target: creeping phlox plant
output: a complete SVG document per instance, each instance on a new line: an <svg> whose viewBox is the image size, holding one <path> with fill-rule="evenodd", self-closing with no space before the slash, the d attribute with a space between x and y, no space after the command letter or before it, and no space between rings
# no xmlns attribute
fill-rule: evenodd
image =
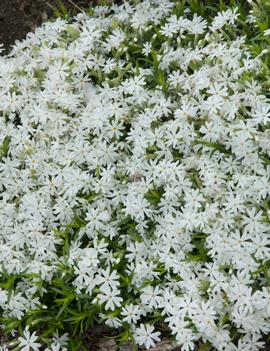
<svg viewBox="0 0 270 351"><path fill-rule="evenodd" d="M10 53L0 58L0 139L1 143L0 164L0 225L0 320L4 343L0 350L85 350L83 339L90 327L103 323L119 331L116 339L119 343L130 340L134 345L148 349L165 336L170 337L185 351L192 350L203 344L203 349L253 351L261 349L270 330L270 114L268 82L264 79L266 50L254 56L238 26L254 26L254 14L243 20L237 8L227 8L206 19L179 2L166 0L147 0L137 3L96 7L69 20L61 19L46 23L13 47ZM269 30L264 29L265 41L269 37Z"/></svg>

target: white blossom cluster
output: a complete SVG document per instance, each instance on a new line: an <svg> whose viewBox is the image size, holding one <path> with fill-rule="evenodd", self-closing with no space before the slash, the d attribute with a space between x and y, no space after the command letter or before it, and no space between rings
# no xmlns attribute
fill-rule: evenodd
<svg viewBox="0 0 270 351"><path fill-rule="evenodd" d="M99 307L98 318L114 328L128 327L135 342L142 347L149 348L162 338L165 329L176 341L183 351L194 350L198 341L208 342L218 351L255 351L264 347L263 336L270 332L270 227L269 223L270 169L270 103L257 76L260 69L260 58L253 58L245 46L245 38L227 34L237 23L237 8L218 13L211 22L187 10L179 16L176 1L146 0L138 3L96 7L91 14L81 13L70 21L61 19L46 23L23 41L16 43L10 54L0 58L0 142L2 146L0 166L0 266L3 277L15 277L9 286L1 277L0 307L4 318L23 321L26 316L44 308L43 296L56 275L72 274L71 287L79 298L86 295L91 304ZM19 339L21 350L38 350L44 341L38 338L38 329L31 335L27 327ZM47 350L66 350L66 344L52 342Z"/></svg>

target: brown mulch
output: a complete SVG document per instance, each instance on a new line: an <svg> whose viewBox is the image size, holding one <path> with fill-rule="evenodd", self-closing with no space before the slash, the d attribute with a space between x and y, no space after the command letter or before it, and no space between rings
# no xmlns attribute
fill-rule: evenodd
<svg viewBox="0 0 270 351"><path fill-rule="evenodd" d="M84 341L85 345L92 351L134 351L136 350L131 342L127 342L118 346L114 338L119 333L114 329L109 328L106 326L99 325L101 326L95 326L89 329L85 336ZM171 340L167 338L163 338L163 340L155 345L156 346L148 351L180 351L179 347L175 346L175 343ZM144 348L138 348L138 351L144 351Z"/></svg>
<svg viewBox="0 0 270 351"><path fill-rule="evenodd" d="M86 8L94 4L103 4L105 0L33 0L0 0L0 44L3 44L5 49L6 49L16 41L25 38L27 33L33 31L44 21L51 17L55 17L55 12L53 8L61 8L61 2L72 13L77 13L79 8Z"/></svg>

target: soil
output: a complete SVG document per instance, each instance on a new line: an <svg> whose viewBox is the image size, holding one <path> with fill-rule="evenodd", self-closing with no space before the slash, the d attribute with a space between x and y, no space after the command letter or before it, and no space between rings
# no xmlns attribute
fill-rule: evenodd
<svg viewBox="0 0 270 351"><path fill-rule="evenodd" d="M55 17L55 13L54 8L60 9L62 4L64 4L65 8L72 13L77 13L79 8L86 8L95 3L100 4L104 3L104 1L98 0L93 1L87 0L0 0L0 44L3 44L5 51L8 51L9 46L13 44L16 40L20 40L24 38L28 32L33 31L44 21L51 17Z"/></svg>

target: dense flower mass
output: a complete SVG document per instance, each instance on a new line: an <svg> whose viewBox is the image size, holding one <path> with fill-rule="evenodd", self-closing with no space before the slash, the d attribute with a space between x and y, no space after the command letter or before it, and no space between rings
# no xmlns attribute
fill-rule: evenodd
<svg viewBox="0 0 270 351"><path fill-rule="evenodd" d="M129 339L141 347L149 348L169 334L184 351L193 350L201 341L220 351L255 351L264 346L263 336L270 333L270 206L270 102L258 77L261 67L261 56L253 57L245 44L245 38L234 31L239 15L237 8L228 9L217 13L210 21L173 1L146 0L139 3L96 7L89 13L81 13L71 20L60 19L46 23L13 47L9 55L0 57L0 140L1 144L0 177L0 219L1 223L0 246L1 286L0 293L1 324L4 331L12 334L20 350L68 350L73 348L65 333L71 325L70 334L85 331L95 323L103 323L120 330L120 340Z"/></svg>

